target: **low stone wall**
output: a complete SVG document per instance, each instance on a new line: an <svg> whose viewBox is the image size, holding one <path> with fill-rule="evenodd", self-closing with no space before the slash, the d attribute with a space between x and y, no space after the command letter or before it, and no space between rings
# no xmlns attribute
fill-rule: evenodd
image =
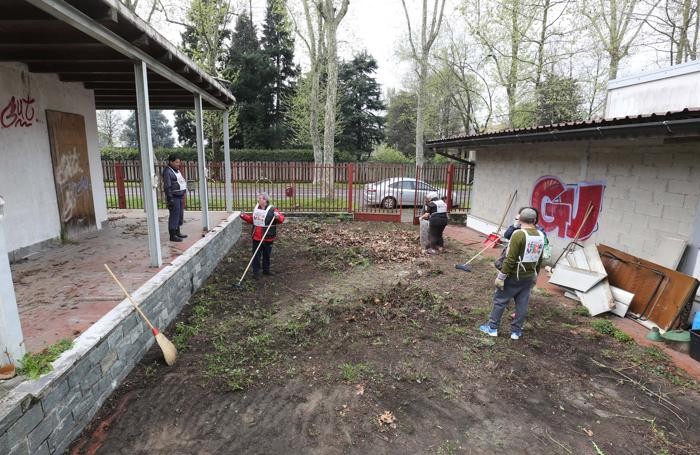
<svg viewBox="0 0 700 455"><path fill-rule="evenodd" d="M73 348L62 355L53 365L53 371L37 380L29 380L21 383L0 401L0 454L62 454L90 421L105 400L123 380L155 341L149 329L139 318L128 300L124 300L76 339ZM184 304L209 276L221 259L241 236L240 212L235 212L135 292L131 295L156 327L165 328L175 319Z"/></svg>

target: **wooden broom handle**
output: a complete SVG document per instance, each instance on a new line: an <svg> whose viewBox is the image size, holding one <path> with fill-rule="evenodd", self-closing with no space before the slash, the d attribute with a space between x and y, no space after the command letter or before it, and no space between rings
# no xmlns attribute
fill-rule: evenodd
<svg viewBox="0 0 700 455"><path fill-rule="evenodd" d="M517 190L516 189L509 199L509 201L506 207L497 229L495 232L498 233L500 230L511 207L517 194Z"/></svg>
<svg viewBox="0 0 700 455"><path fill-rule="evenodd" d="M588 218L592 212L594 208L593 204L591 203L590 202L585 213L584 218L576 233L574 240L574 243L578 242L579 237L582 230L586 223Z"/></svg>
<svg viewBox="0 0 700 455"><path fill-rule="evenodd" d="M147 324L152 331L155 329L149 320L132 298L129 293L124 287L111 270L107 264L104 264L104 266L108 272L127 297L128 299Z"/></svg>

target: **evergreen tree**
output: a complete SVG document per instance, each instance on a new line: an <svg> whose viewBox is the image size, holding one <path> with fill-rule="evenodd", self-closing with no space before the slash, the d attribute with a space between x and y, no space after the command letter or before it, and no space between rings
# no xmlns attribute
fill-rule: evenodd
<svg viewBox="0 0 700 455"><path fill-rule="evenodd" d="M386 119L386 141L388 145L397 149L406 156L411 158L415 156L415 147L416 109L417 98L415 94L407 91L401 91L397 93L390 93L388 97L388 105Z"/></svg>
<svg viewBox="0 0 700 455"><path fill-rule="evenodd" d="M299 73L299 69L293 64L294 48L293 28L287 13L283 0L268 0L266 14L261 41L263 49L274 70L273 78L265 93L271 123L270 140L271 146L275 148L287 143L290 137L290 133L284 124L285 112L284 100L289 99L293 94L295 87L295 79Z"/></svg>
<svg viewBox="0 0 700 455"><path fill-rule="evenodd" d="M353 152L359 160L370 155L375 145L380 143L384 138L383 127L385 119L378 113L386 109L381 97L380 87L374 76L378 67L375 59L365 51L354 57L351 61L341 63L339 71L339 85L340 111L343 125L343 129L338 138L338 148Z"/></svg>
<svg viewBox="0 0 700 455"><path fill-rule="evenodd" d="M234 147L245 148L271 148L271 142L269 132L271 121L269 109L269 88L274 77L274 69L260 46L253 23L247 14L240 14L237 20L231 43L227 68L227 77L231 81L231 91L237 100L236 115L238 124L232 136L232 143Z"/></svg>
<svg viewBox="0 0 700 455"><path fill-rule="evenodd" d="M178 135L178 139L181 146L190 147L196 147L196 130L194 120L194 111L176 110L174 113L174 125Z"/></svg>
<svg viewBox="0 0 700 455"><path fill-rule="evenodd" d="M162 111L158 110L151 110L150 113L152 140L153 147L164 148L169 148L174 146L174 139L172 133L172 128ZM127 147L138 147L139 143L138 136L138 129L136 123L135 111L130 115L125 122L124 129L122 132L122 140Z"/></svg>

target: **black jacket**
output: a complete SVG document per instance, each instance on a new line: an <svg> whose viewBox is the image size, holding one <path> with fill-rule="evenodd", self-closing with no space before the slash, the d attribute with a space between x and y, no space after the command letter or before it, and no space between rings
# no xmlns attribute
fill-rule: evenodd
<svg viewBox="0 0 700 455"><path fill-rule="evenodd" d="M181 190L177 181L177 177L175 172L173 168L169 165L164 168L162 176L163 184L163 189L165 193L166 199L169 201L175 197L183 197L187 190Z"/></svg>

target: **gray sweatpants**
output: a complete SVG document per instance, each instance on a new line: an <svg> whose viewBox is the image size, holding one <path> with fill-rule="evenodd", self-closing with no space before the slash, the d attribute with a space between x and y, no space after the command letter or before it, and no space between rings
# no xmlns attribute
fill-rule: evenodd
<svg viewBox="0 0 700 455"><path fill-rule="evenodd" d="M527 312L532 285L535 277L518 280L507 276L503 290L497 288L493 300L493 307L489 317L488 325L493 329L498 329L504 312L510 299L514 299L516 308L516 316L511 325L511 332L522 332L522 330Z"/></svg>

